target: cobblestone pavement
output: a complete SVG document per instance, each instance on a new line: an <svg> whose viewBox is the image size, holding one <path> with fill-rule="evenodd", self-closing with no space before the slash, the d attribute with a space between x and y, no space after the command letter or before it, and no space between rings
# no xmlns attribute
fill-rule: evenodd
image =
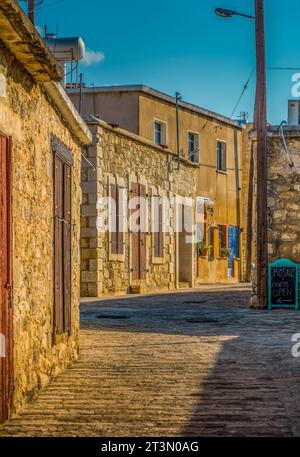
<svg viewBox="0 0 300 457"><path fill-rule="evenodd" d="M291 310L261 311L248 309L249 291L246 287L205 287L200 291L108 299L82 304L81 359L38 394L36 398L0 430L0 435L41 436L216 436L257 435L300 436L300 359L291 356L292 334L300 332L300 314Z"/></svg>

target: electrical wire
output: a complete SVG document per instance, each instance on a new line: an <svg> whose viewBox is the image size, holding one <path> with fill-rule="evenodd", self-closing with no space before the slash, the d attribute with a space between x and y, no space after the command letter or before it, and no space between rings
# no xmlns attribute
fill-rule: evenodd
<svg viewBox="0 0 300 457"><path fill-rule="evenodd" d="M299 67L267 67L267 70L282 70L295 71L299 71L300 69Z"/></svg>
<svg viewBox="0 0 300 457"><path fill-rule="evenodd" d="M291 168L294 167L294 164L292 159L291 158L286 142L284 134L283 126L286 125L287 125L287 123L286 121L282 121L279 127L280 136L287 156L288 157L289 165Z"/></svg>
<svg viewBox="0 0 300 457"><path fill-rule="evenodd" d="M233 118L235 112L240 103L241 100L244 94L247 89L251 79L255 70L255 66L254 66L244 86L243 87L242 91L235 106L231 115L230 118Z"/></svg>
<svg viewBox="0 0 300 457"><path fill-rule="evenodd" d="M247 89L254 72L256 67L254 66L244 86L232 113L230 117L231 118L233 118L235 112L239 105L244 94ZM296 71L300 71L300 67L267 67L266 70L275 70Z"/></svg>
<svg viewBox="0 0 300 457"><path fill-rule="evenodd" d="M43 5L39 6L37 6L36 10L40 10L51 6L54 5L64 2L64 0L58 0L54 1L55 2L44 4L43 2Z"/></svg>
<svg viewBox="0 0 300 457"><path fill-rule="evenodd" d="M76 71L79 65L79 62L77 61L75 66L65 74L65 77L73 73L75 72L73 71Z"/></svg>

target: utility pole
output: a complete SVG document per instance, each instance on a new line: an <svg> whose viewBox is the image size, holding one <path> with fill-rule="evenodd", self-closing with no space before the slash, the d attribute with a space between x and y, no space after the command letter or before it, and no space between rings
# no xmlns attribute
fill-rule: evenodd
<svg viewBox="0 0 300 457"><path fill-rule="evenodd" d="M265 51L264 14L264 0L255 0L255 19L256 41L257 71L256 101L255 114L255 121L257 140L257 155L256 159L257 171L257 244L257 299L259 308L266 308L267 304L267 271L268 261L267 238L268 222L267 209L267 116L266 93L266 74Z"/></svg>
<svg viewBox="0 0 300 457"><path fill-rule="evenodd" d="M35 0L27 0L28 10L28 16L34 26L35 24Z"/></svg>

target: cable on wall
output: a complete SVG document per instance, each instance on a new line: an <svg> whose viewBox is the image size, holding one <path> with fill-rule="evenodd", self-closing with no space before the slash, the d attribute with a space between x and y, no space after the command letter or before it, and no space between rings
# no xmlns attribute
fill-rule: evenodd
<svg viewBox="0 0 300 457"><path fill-rule="evenodd" d="M283 120L285 121L282 121L279 127L280 136L281 138L284 149L288 158L289 164L289 165L292 169L294 166L293 160L291 158L286 142L284 134L283 126L286 125L287 125L287 121Z"/></svg>

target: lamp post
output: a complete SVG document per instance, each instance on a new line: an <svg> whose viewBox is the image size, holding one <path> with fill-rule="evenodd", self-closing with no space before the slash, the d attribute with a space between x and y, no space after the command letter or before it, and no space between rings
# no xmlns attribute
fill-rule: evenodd
<svg viewBox="0 0 300 457"><path fill-rule="evenodd" d="M222 17L228 18L236 15L241 16L255 20L256 48L256 70L257 76L254 121L257 137L257 153L256 157L257 179L257 199L256 203L257 219L257 239L256 243L257 251L257 299L259 308L266 308L267 304L267 266L268 262L267 241L267 227L268 223L267 214L267 117L266 94L266 75L265 52L264 12L264 0L255 0L255 16L252 16L234 11L220 8L216 8L215 13Z"/></svg>

